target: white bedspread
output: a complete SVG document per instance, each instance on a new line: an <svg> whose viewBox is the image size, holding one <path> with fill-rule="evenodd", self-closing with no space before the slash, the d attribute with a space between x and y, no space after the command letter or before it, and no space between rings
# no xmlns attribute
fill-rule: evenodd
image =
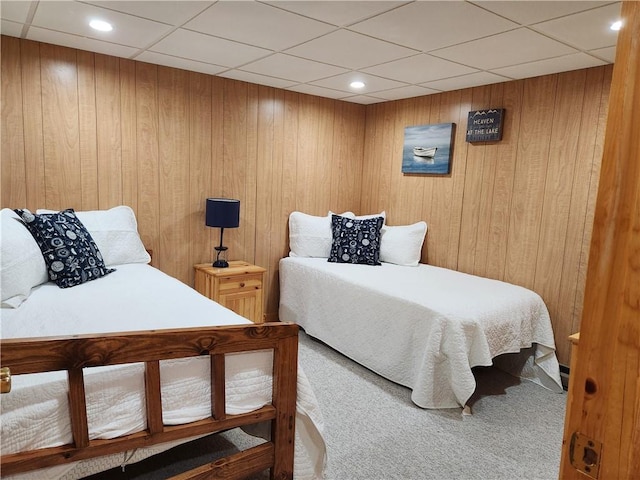
<svg viewBox="0 0 640 480"><path fill-rule="evenodd" d="M386 263L376 266L331 263L322 258L287 257L280 261L280 320L298 323L308 334L321 340L350 358L389 379L412 389L412 401L423 408L448 408L464 406L476 387L471 367L491 365L496 356L523 351L517 355L500 357L501 368L555 390L562 390L552 328L547 308L538 294L519 286L422 264L417 267L398 266Z"/></svg>
<svg viewBox="0 0 640 480"><path fill-rule="evenodd" d="M147 265L131 264L118 266L117 271L103 278L68 289L61 289L50 282L36 288L25 303L16 309L1 309L1 338L17 338L204 326L244 324L251 322L201 295L184 284ZM67 444L72 440L69 422L66 377L64 371L54 373L14 376L12 392L1 397L2 450L4 454L29 449ZM142 363L121 366L85 369L85 379L90 439L110 438L139 431L146 427L143 369ZM179 424L198 420L210 416L209 358L194 358L161 362L163 418L165 424ZM271 350L226 356L226 406L228 415L249 412L271 403ZM299 366L296 429L295 477L302 479L322 478L325 459L322 417L314 394L304 373ZM45 478L77 478L92 472L86 463L77 463L49 469ZM44 479L42 471L15 477ZM153 454L179 442L151 448ZM115 465L121 464L123 455L114 457Z"/></svg>

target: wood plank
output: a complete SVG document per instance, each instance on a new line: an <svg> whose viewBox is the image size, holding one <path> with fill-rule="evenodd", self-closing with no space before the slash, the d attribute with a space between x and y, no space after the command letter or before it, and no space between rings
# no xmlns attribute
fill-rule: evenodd
<svg viewBox="0 0 640 480"><path fill-rule="evenodd" d="M122 143L121 132L119 62L117 58L103 55L96 54L95 60L96 64L96 104L98 135L97 139L98 155L98 196L99 208L106 209L122 203L122 168L121 147Z"/></svg>
<svg viewBox="0 0 640 480"><path fill-rule="evenodd" d="M2 204L16 208L21 208L27 205L26 191L23 187L26 183L26 169L25 165L22 96L22 86L20 81L11 81L11 79L21 79L20 43L12 37L3 37L0 44L1 50L1 60L2 75L1 84L2 104L1 108L2 114L1 130L3 139L1 149L2 159L0 172L3 180L0 185ZM4 140L9 138L13 139L12 143Z"/></svg>
<svg viewBox="0 0 640 480"><path fill-rule="evenodd" d="M145 362L145 400L147 420L147 429L152 434L158 433L163 431L162 402L161 390L160 367L159 360Z"/></svg>
<svg viewBox="0 0 640 480"><path fill-rule="evenodd" d="M549 140L551 133L551 121L556 95L557 76L550 75L530 79L525 83L522 108L527 114L527 122L521 122L510 216L509 233L507 248L507 261L505 267L505 281L529 288L534 287L535 268L538 248L544 189L549 153Z"/></svg>
<svg viewBox="0 0 640 480"><path fill-rule="evenodd" d="M68 187L81 185L80 175L81 169L80 160L78 119L79 115L78 103L76 50L41 43L41 64L45 175L46 208L57 210L81 205L82 201L81 189Z"/></svg>
<svg viewBox="0 0 640 480"><path fill-rule="evenodd" d="M189 227L189 259L193 264L204 263L211 263L212 249L210 234L213 229L205 225L205 213L206 199L210 193L213 164L212 157L212 85L211 76L190 72L189 77L189 161L188 165L189 181L188 193L189 197L188 217ZM193 285L193 268L189 274L189 284Z"/></svg>
<svg viewBox="0 0 640 480"><path fill-rule="evenodd" d="M158 265L158 260L162 255L159 242L160 228L159 219L160 215L158 203L160 198L159 175L158 84L158 67L147 63L136 63L136 127L138 170L139 174L137 219L141 238L146 248L154 250L154 266Z"/></svg>
<svg viewBox="0 0 640 480"><path fill-rule="evenodd" d="M273 146L274 138L273 134L274 110L274 89L267 87L258 87L257 110L256 154L257 162L255 167L256 171L256 191L255 224L255 253L254 260L256 264L264 266L267 270L263 280L263 288L265 292L269 292L273 279L272 273L277 267L272 260L271 245L273 198L274 193L271 188L274 182L273 161Z"/></svg>
<svg viewBox="0 0 640 480"><path fill-rule="evenodd" d="M263 471L273 465L275 454L273 444L269 443L265 443L238 453L196 468L178 475L172 477L168 480L198 480L244 478L248 478Z"/></svg>
<svg viewBox="0 0 640 480"><path fill-rule="evenodd" d="M248 83L228 80L224 83L224 153L224 162L222 170L217 173L222 174L223 180L222 191L215 196L239 199L241 203L240 214L240 222L241 228L235 229L229 229L224 233L225 245L229 247L229 259L241 259L247 253L253 256L252 252L244 252L244 238L247 220L253 217L244 203L248 200L245 196L245 177L247 173L248 154L247 149L247 139L248 105L247 101L248 89Z"/></svg>
<svg viewBox="0 0 640 480"><path fill-rule="evenodd" d="M211 377L211 403L212 409L211 413L213 418L217 420L224 420L226 416L226 394L225 371L225 355L211 355L210 359Z"/></svg>
<svg viewBox="0 0 640 480"><path fill-rule="evenodd" d="M582 251L584 230L592 230L586 224L587 209L594 162L600 165L600 158L596 159L594 155L596 139L598 138L598 123L592 120L599 118L604 84L604 68L600 67L586 70L586 78L576 156L576 162L573 178L564 251L562 255L563 266L556 307L556 317L554 327L558 357L566 364L571 355L570 341L566 340L570 333L579 330L579 324L574 324L579 285L584 285L584 281L578 282Z"/></svg>
<svg viewBox="0 0 640 480"><path fill-rule="evenodd" d="M120 127L122 144L121 149L122 189L122 197L120 202L131 207L135 213L138 209L138 182L139 184L136 152L137 140L136 135L137 131L136 104L136 77L135 72L136 66L134 61L120 58L119 62L120 80L120 97L121 123Z"/></svg>
<svg viewBox="0 0 640 480"><path fill-rule="evenodd" d="M73 368L68 370L69 398L71 429L75 448L86 448L89 444L88 421L87 416L86 401L83 372L81 368Z"/></svg>
<svg viewBox="0 0 640 480"><path fill-rule="evenodd" d="M246 164L243 169L243 179L244 187L242 195L244 200L243 223L250 228L237 229L240 235L240 256L231 259L241 259L256 264L255 256L257 239L256 234L257 221L256 217L257 177L257 163L262 159L258 158L257 132L258 128L258 86L254 84L247 84L247 110L246 155Z"/></svg>
<svg viewBox="0 0 640 480"><path fill-rule="evenodd" d="M505 83L501 106L505 109L503 138L494 150L496 159L496 168L489 235L488 240L490 260L487 261L485 275L490 278L503 280L507 253L507 242L509 235L509 220L515 173L517 148L522 111L523 81Z"/></svg>
<svg viewBox="0 0 640 480"><path fill-rule="evenodd" d="M561 278L563 272L565 248L573 183L573 179L576 174L575 165L581 128L580 121L584 96L586 74L584 70L558 74L557 89L549 151L549 160L546 172L540 226L539 242L537 253L533 289L540 294L547 305L555 331L564 339L571 333L565 323L565 328L560 328L559 311L558 307Z"/></svg>
<svg viewBox="0 0 640 480"><path fill-rule="evenodd" d="M24 41L21 44L22 79L22 104L24 112L24 144L25 166L27 173L25 189L27 198L26 207L33 211L46 205L45 188L45 177L43 124L40 44L36 42ZM2 68L3 78L9 73ZM16 139L19 145L20 139Z"/></svg>
<svg viewBox="0 0 640 480"><path fill-rule="evenodd" d="M75 207L80 210L97 210L99 206L99 196L97 135L97 128L96 75L95 54L87 51L78 51L78 86L79 108L79 133L80 151L82 204Z"/></svg>
<svg viewBox="0 0 640 480"><path fill-rule="evenodd" d="M284 153L284 91L273 89L273 108L272 129L273 137L271 170L272 168L272 185L262 187L268 189L272 198L272 204L269 237L270 235L270 252L269 269L265 276L269 276L268 285L264 292L265 302L264 310L267 315L267 321L276 321L279 304L279 268L278 263L281 258L287 256L289 251L288 230L288 213L283 205L282 192L283 161Z"/></svg>
<svg viewBox="0 0 640 480"><path fill-rule="evenodd" d="M484 154L480 192L480 200L478 214L479 221L477 225L476 244L475 255L472 272L476 275L483 276L487 276L487 270L489 262L489 256L492 261L494 252L493 247L489 240L489 235L491 230L495 197L495 187L497 171L497 155L498 145L502 142L484 142ZM494 84L489 87L489 92L488 108L496 108L503 105L503 98L504 84Z"/></svg>
<svg viewBox="0 0 640 480"><path fill-rule="evenodd" d="M189 154L188 71L159 67L158 72L159 87L158 92L159 118L158 126L159 140L159 197L158 206L161 213L159 220L160 230L160 254L158 264L163 271L186 283L190 281L193 266L189 259L189 226L188 215L189 209L188 200L189 182L188 163Z"/></svg>
<svg viewBox="0 0 640 480"><path fill-rule="evenodd" d="M468 145L466 169L460 233L460 239L457 270L468 273L473 273L476 256L478 227L480 223L489 222L485 212L481 212L483 179L483 170L485 166L485 158L486 146L481 143ZM491 107L491 86L473 88L472 105L472 110L479 110Z"/></svg>

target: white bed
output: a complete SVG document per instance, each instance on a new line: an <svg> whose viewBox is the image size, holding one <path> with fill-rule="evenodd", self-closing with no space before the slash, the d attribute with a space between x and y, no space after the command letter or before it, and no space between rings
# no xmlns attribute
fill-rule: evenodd
<svg viewBox="0 0 640 480"><path fill-rule="evenodd" d="M476 388L472 367L496 364L513 374L531 380L556 391L562 390L551 322L545 304L536 293L518 286L423 264L413 267L383 263L377 266L331 263L325 258L286 257L280 260L280 321L296 322L310 335L324 342L350 358L389 379L412 389L412 401L422 408L443 408L464 407Z"/></svg>
<svg viewBox="0 0 640 480"><path fill-rule="evenodd" d="M66 338L87 335L103 340L101 335L116 332L124 339L128 332L142 332L149 337L175 331L178 339L187 338L181 332L192 331L195 337L205 330L215 337L204 337L212 346L197 347L195 358L178 358L177 354L160 361L161 425L189 424L212 417L212 359L206 349L215 349L217 337L226 348L224 332L206 328L229 325L253 325L250 321L200 294L181 282L148 265L149 257L138 235L135 217L130 207L121 206L105 211L77 212L77 216L93 237L107 267L116 270L102 277L67 288L60 288L49 280L43 256L35 240L12 211L2 209L1 279L2 305L0 312L1 339L6 347L14 339ZM191 439L176 435L180 440L162 443L147 441L147 407L145 397L145 363L134 363L115 366L83 368L89 440L108 439L128 435L145 440L126 444L145 447L128 451L3 477L14 479L73 479L143 459ZM1 397L1 442L3 459L15 453L73 444L76 438L70 425L70 389L66 370L12 376L12 390ZM255 345L276 344L259 342L239 349L255 351L224 354L225 415L242 417L245 413L274 408L274 350L255 350ZM322 417L314 394L302 369L298 365L295 423L294 475L296 479L322 479L326 456ZM63 357L85 362L82 355L63 351ZM258 331L229 328L230 338L235 331L260 336ZM279 363L281 377L294 370ZM298 358L285 356L279 346L278 358ZM106 358L97 361L90 364L110 363ZM254 428L251 433L268 434ZM99 355L109 355L100 349ZM256 413L254 418L265 418Z"/></svg>
<svg viewBox="0 0 640 480"><path fill-rule="evenodd" d="M66 335L221 325L237 325L251 322L199 294L194 290L150 266L142 264L118 265L116 271L103 278L68 289L61 289L51 282L38 286L18 309L2 309L2 339ZM2 396L2 454L71 443L65 371L55 373L14 376L12 392ZM145 429L143 364L134 364L118 367L100 367L85 375L90 438L111 438ZM208 357L161 362L163 418L166 425L183 424L208 417L211 413ZM226 364L226 414L246 413L257 409L271 402L271 351L229 355ZM299 368L297 411L295 478L321 478L324 461L324 444L322 440L322 419L313 393L303 371ZM81 462L48 470L47 478L78 478L92 472L92 463ZM116 455L111 463L101 459L101 470L107 462L111 467L120 465L126 456ZM43 473L37 471L20 478L42 478ZM174 444L152 448L153 454Z"/></svg>

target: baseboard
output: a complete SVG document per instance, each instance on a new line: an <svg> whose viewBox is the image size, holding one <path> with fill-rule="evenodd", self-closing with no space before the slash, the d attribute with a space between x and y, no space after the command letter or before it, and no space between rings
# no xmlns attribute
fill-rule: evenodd
<svg viewBox="0 0 640 480"><path fill-rule="evenodd" d="M560 364L559 367L561 380L564 391L568 390L569 378L570 372L570 368L567 366Z"/></svg>

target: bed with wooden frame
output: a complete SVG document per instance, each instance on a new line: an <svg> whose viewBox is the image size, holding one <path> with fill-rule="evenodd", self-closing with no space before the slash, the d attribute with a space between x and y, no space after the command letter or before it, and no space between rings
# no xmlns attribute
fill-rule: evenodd
<svg viewBox="0 0 640 480"><path fill-rule="evenodd" d="M231 326L114 333L99 336L89 335L27 339L3 339L1 343L1 365L10 369L11 375L38 373L65 370L69 376L69 407L73 440L71 444L3 455L1 469L4 476L141 448L163 443L265 422L271 422L271 438L260 445L182 474L174 478L241 478L269 469L273 479L293 478L297 364L297 325L273 323L256 326ZM144 374L147 426L143 431L111 439L90 440L89 435L83 372L85 368L129 363L144 362ZM181 425L169 426L163 424L160 379L160 360L192 357L208 355L211 363L211 417ZM269 405L244 414L227 415L225 411L225 354L253 351L260 349L273 349L273 399Z"/></svg>
<svg viewBox="0 0 640 480"><path fill-rule="evenodd" d="M34 270L32 265L40 266L26 230L9 210L2 209L2 337L0 347L3 392L1 403L2 448L1 469L3 478L77 478L139 460L195 438L238 427L265 440L258 445L179 475L174 478L243 478L268 469L272 479L314 479L323 477L325 457L321 414L308 380L298 365L298 327L290 323L268 323L256 325L147 264L149 257L140 241L132 210L120 208L101 212L77 212L77 217L84 220L113 273L70 288L59 288Z"/></svg>

